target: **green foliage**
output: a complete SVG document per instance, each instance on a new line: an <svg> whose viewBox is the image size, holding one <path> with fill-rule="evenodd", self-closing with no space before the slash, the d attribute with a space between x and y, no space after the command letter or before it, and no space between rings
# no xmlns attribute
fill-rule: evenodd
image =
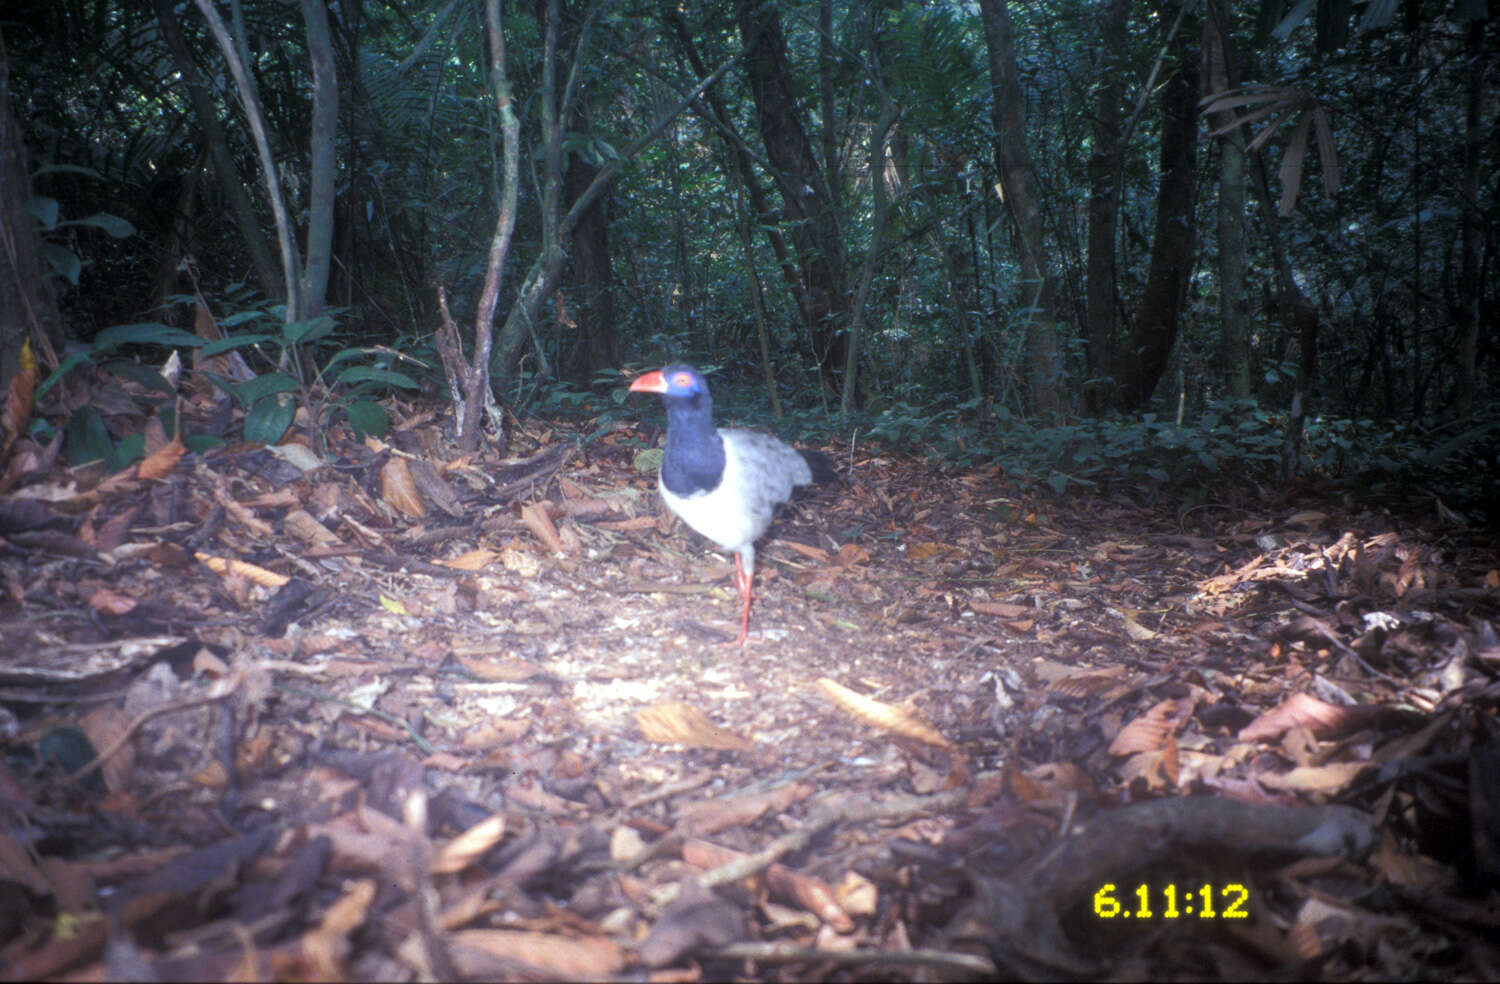
<svg viewBox="0 0 1500 984"><path fill-rule="evenodd" d="M70 238L69 228L98 228L114 239L124 239L136 235L135 227L126 220L110 213L100 212L78 219L67 219L62 216L62 206L56 198L35 194L24 203L25 210L39 222L42 235L42 254L48 266L47 276L59 277L75 288L79 285L79 278L89 262L79 257ZM74 165L54 165L37 169L36 177L51 174L76 174L98 180L102 177L92 169Z"/></svg>
<svg viewBox="0 0 1500 984"><path fill-rule="evenodd" d="M264 372L240 382L210 372L205 375L246 409L245 439L270 444L278 443L293 423L298 405L306 407L315 423L315 438L324 449L326 428L336 416L343 415L359 439L367 435L384 436L390 424L385 411L370 395L392 387L417 390L419 383L408 374L390 367L403 356L395 350L384 346L340 346L339 318L344 311L332 308L313 318L290 322L278 320L285 310L280 304L262 308L248 307L222 321L221 326L248 329L203 346L205 357L238 350L247 356L246 365L258 360L265 365Z"/></svg>
<svg viewBox="0 0 1500 984"><path fill-rule="evenodd" d="M222 327L242 329L212 343L191 332L154 322L114 326L98 333L92 345L75 351L38 388L38 397L83 365L122 376L172 399L177 393L157 369L127 356L140 349L196 348L204 358L240 351L247 366L260 367L259 373L240 381L206 370L204 375L245 409L244 440L272 444L281 440L293 423L298 407L306 407L316 424L316 437L322 445L327 426L341 414L358 437L386 434L390 424L384 408L371 397L394 387L414 390L419 385L413 377L390 366L407 357L389 347L340 345L336 311L300 322L278 323L281 305L246 308L220 321ZM67 454L74 463L104 459L112 471L123 468L143 456L143 435L131 434L115 444L97 411L85 406L71 416L66 429ZM203 450L204 439L185 438L191 449ZM175 419L163 418L169 433L175 432ZM177 297L174 302L192 304L192 297Z"/></svg>

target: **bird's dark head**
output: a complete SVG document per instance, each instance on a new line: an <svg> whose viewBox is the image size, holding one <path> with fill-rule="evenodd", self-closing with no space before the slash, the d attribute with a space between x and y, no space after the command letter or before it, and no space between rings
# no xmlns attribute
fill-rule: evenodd
<svg viewBox="0 0 1500 984"><path fill-rule="evenodd" d="M652 392L660 394L670 404L679 401L687 401L694 404L708 402L709 394L707 382L699 371L689 365L672 365L661 370L642 374L628 388L633 392Z"/></svg>

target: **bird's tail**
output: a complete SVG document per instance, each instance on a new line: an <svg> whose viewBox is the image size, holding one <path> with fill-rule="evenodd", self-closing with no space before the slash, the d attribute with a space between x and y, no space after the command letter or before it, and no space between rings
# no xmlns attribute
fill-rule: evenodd
<svg viewBox="0 0 1500 984"><path fill-rule="evenodd" d="M824 484L836 481L838 475L831 460L825 455L819 452L799 449L798 452L807 464L811 473L813 483Z"/></svg>

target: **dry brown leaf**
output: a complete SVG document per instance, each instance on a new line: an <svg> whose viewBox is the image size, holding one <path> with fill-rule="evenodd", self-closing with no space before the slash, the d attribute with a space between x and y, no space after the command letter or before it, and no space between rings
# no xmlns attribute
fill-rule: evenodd
<svg viewBox="0 0 1500 984"><path fill-rule="evenodd" d="M24 342L20 352L18 369L8 384L3 406L0 410L0 461L4 460L13 444L25 431L33 409L35 388L38 381L38 370L35 356L29 339Z"/></svg>
<svg viewBox="0 0 1500 984"><path fill-rule="evenodd" d="M135 599L110 589L101 588L89 597L88 604L101 614L116 616L125 614L134 609L139 602Z"/></svg>
<svg viewBox="0 0 1500 984"><path fill-rule="evenodd" d="M1070 671L1058 665L1063 675L1055 677L1045 688L1047 692L1075 698L1085 698L1106 693L1122 685L1127 672L1123 666L1117 664L1109 667L1103 667L1080 673Z"/></svg>
<svg viewBox="0 0 1500 984"><path fill-rule="evenodd" d="M286 532L303 542L316 547L330 547L342 545L340 538L308 512L299 507L288 512L283 519L283 527Z"/></svg>
<svg viewBox="0 0 1500 984"><path fill-rule="evenodd" d="M268 588L279 588L288 582L289 578L253 564L233 559L212 556L198 551L194 556L212 571L223 576L234 576L243 578Z"/></svg>
<svg viewBox="0 0 1500 984"><path fill-rule="evenodd" d="M842 567L848 567L869 563L870 559L868 552L862 547L853 543L847 543L839 548L836 565Z"/></svg>
<svg viewBox="0 0 1500 984"><path fill-rule="evenodd" d="M454 657L464 668L482 680L497 682L518 682L549 674L546 668L540 664L520 657L501 654L487 653L469 654L454 652Z"/></svg>
<svg viewBox="0 0 1500 984"><path fill-rule="evenodd" d="M145 458L138 466L138 478L142 480L159 480L173 471L187 450L179 435Z"/></svg>
<svg viewBox="0 0 1500 984"><path fill-rule="evenodd" d="M46 898L52 894L51 884L33 859L30 852L9 834L0 833L0 875L6 880L23 886L39 898Z"/></svg>
<svg viewBox="0 0 1500 984"><path fill-rule="evenodd" d="M1264 773L1256 777L1263 786L1288 792L1311 793L1321 796L1334 796L1347 788L1364 772L1375 767L1370 762L1341 762L1315 766L1303 766L1291 769L1285 773Z"/></svg>
<svg viewBox="0 0 1500 984"><path fill-rule="evenodd" d="M410 881L408 875L393 870L392 852L408 842L409 833L401 822L368 806L361 805L324 823L309 825L308 836L328 835L334 858L331 864L345 871L380 873L387 877L395 875L400 882Z"/></svg>
<svg viewBox="0 0 1500 984"><path fill-rule="evenodd" d="M223 507L228 515L258 537L270 540L274 538L274 531L270 525L256 517L250 508L234 498L223 476L215 475L214 492L214 500Z"/></svg>
<svg viewBox="0 0 1500 984"><path fill-rule="evenodd" d="M907 543L905 553L908 559L917 562L924 561L950 553L957 552L957 548L949 544L929 541L918 541Z"/></svg>
<svg viewBox="0 0 1500 984"><path fill-rule="evenodd" d="M603 936L579 937L545 933L492 929L467 929L454 932L447 939L454 965L460 976L469 979L514 979L524 977L516 966L517 962L535 969L547 979L599 980L614 977L625 967L625 954L617 944Z"/></svg>
<svg viewBox="0 0 1500 984"><path fill-rule="evenodd" d="M543 544L552 553L566 553L566 548L545 506L537 503L526 503L521 508L521 518L524 524Z"/></svg>
<svg viewBox="0 0 1500 984"><path fill-rule="evenodd" d="M435 561L439 564L461 570L470 571L478 571L500 556L498 552L485 549L474 549L452 559Z"/></svg>
<svg viewBox="0 0 1500 984"><path fill-rule="evenodd" d="M469 751L491 750L514 744L526 735L531 726L528 721L513 719L491 719L483 724L466 732L460 742L462 748Z"/></svg>
<svg viewBox="0 0 1500 984"><path fill-rule="evenodd" d="M1065 806L1071 798L1094 799L1098 791L1085 771L1071 762L1053 762L1041 764L1022 773L1011 769L1006 770L1007 784L1020 801L1028 806L1055 809Z"/></svg>
<svg viewBox="0 0 1500 984"><path fill-rule="evenodd" d="M1192 714L1194 702L1191 697L1163 700L1120 730L1107 750L1109 754L1122 757L1142 752L1166 751L1170 747L1175 758L1175 746L1173 736Z"/></svg>
<svg viewBox="0 0 1500 984"><path fill-rule="evenodd" d="M1241 729L1237 737L1241 742L1275 738L1294 727L1305 727L1317 738L1327 738L1347 730L1354 717L1350 709L1326 703L1305 693L1297 693L1277 707L1261 715Z"/></svg>
<svg viewBox="0 0 1500 984"><path fill-rule="evenodd" d="M1298 512L1288 517L1285 522L1290 525L1311 528L1316 528L1327 522L1329 518L1328 514L1317 510L1307 510Z"/></svg>
<svg viewBox="0 0 1500 984"><path fill-rule="evenodd" d="M826 550L803 544L790 539L781 541L786 547L803 556L816 562L826 564L831 557Z"/></svg>
<svg viewBox="0 0 1500 984"><path fill-rule="evenodd" d="M670 743L675 742L700 747L733 751L746 751L752 747L749 741L715 724L701 711L690 705L675 701L665 701L637 712L636 720L648 741Z"/></svg>
<svg viewBox="0 0 1500 984"><path fill-rule="evenodd" d="M656 517L648 515L624 520L596 522L592 525L600 529L611 531L632 531L652 529L656 527L657 523ZM785 541L789 544L793 541Z"/></svg>
<svg viewBox="0 0 1500 984"><path fill-rule="evenodd" d="M1141 642L1148 641L1156 638L1157 633L1142 625L1128 612L1121 613L1122 623L1128 637L1134 641Z"/></svg>
<svg viewBox="0 0 1500 984"><path fill-rule="evenodd" d="M371 879L359 879L325 912L318 926L306 934L301 941L302 953L315 971L315 979L328 980L347 979L350 975L344 964L352 946L348 936L364 924L376 894L376 882Z"/></svg>
<svg viewBox="0 0 1500 984"><path fill-rule="evenodd" d="M841 933L851 932L855 928L852 919L838 904L834 890L826 881L774 861L759 875L772 897L786 903L794 903L815 914L825 923ZM714 869L743 859L747 856L741 852L696 838L684 841L682 854L684 862L702 869Z"/></svg>
<svg viewBox="0 0 1500 984"><path fill-rule="evenodd" d="M97 752L113 747L129 727L130 721L125 712L114 704L105 704L97 707L84 716L79 726ZM99 767L107 787L112 792L127 790L134 769L135 755L134 745L128 742Z"/></svg>
<svg viewBox="0 0 1500 984"><path fill-rule="evenodd" d="M682 832L696 836L708 835L730 827L746 825L768 814L780 813L811 796L814 788L805 783L789 783L765 792L743 794L687 804L679 810L679 828Z"/></svg>
<svg viewBox="0 0 1500 984"><path fill-rule="evenodd" d="M411 473L404 459L397 457L392 457L387 459L380 472L381 496L385 503L403 514L415 518L424 518L427 514L427 508L418 491Z"/></svg>
<svg viewBox="0 0 1500 984"><path fill-rule="evenodd" d="M1412 854L1403 850L1388 828L1382 835L1380 843L1369 859L1369 864L1390 882L1405 889L1426 893L1432 896L1455 891L1456 886L1454 869L1423 854Z"/></svg>
<svg viewBox="0 0 1500 984"><path fill-rule="evenodd" d="M847 872L835 889L835 897L841 909L851 916L874 916L878 911L879 889L872 881L852 870Z"/></svg>
<svg viewBox="0 0 1500 984"><path fill-rule="evenodd" d="M434 861L432 871L437 874L452 874L465 870L503 839L506 827L504 815L497 813L469 828L442 847Z"/></svg>
<svg viewBox="0 0 1500 984"><path fill-rule="evenodd" d="M971 599L968 603L970 608L978 614L992 615L1010 619L1019 619L1033 613L1033 609L1028 606L999 602Z"/></svg>
<svg viewBox="0 0 1500 984"><path fill-rule="evenodd" d="M818 679L818 685L834 704L857 719L880 729L942 748L952 748L951 743L939 732L900 709L857 693L828 678Z"/></svg>

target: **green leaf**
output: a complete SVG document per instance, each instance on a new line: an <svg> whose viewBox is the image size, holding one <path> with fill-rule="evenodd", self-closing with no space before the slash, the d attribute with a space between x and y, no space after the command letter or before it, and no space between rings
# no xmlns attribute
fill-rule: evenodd
<svg viewBox="0 0 1500 984"><path fill-rule="evenodd" d="M65 173L76 174L102 180L102 176L96 170L82 166L70 164L48 164L37 168L33 173L33 178L58 173Z"/></svg>
<svg viewBox="0 0 1500 984"><path fill-rule="evenodd" d="M236 327L240 324L249 321L268 317L265 312L254 310L235 312L219 320L220 326L225 329Z"/></svg>
<svg viewBox="0 0 1500 984"><path fill-rule="evenodd" d="M205 339L193 333L159 323L148 322L123 325L111 326L98 333L93 340L96 353L101 353L126 344L158 345L168 347L178 346L195 348L205 344Z"/></svg>
<svg viewBox="0 0 1500 984"><path fill-rule="evenodd" d="M382 437L387 433L389 422L384 408L370 400L357 400L350 403L345 409L346 416L358 440L362 440L367 435Z"/></svg>
<svg viewBox="0 0 1500 984"><path fill-rule="evenodd" d="M272 372L236 385L234 393L245 406L256 406L266 398L277 394L293 392L298 389L298 382L282 372Z"/></svg>
<svg viewBox="0 0 1500 984"><path fill-rule="evenodd" d="M80 364L92 361L93 353L86 350L78 350L68 354L58 368L41 383L36 392L35 396L38 400L54 385Z"/></svg>
<svg viewBox="0 0 1500 984"><path fill-rule="evenodd" d="M418 383L406 374L397 371L367 366L352 366L338 376L337 382L344 385L351 385L362 382L376 382L398 387L410 389L419 389Z"/></svg>
<svg viewBox="0 0 1500 984"><path fill-rule="evenodd" d="M120 239L127 238L135 234L136 230L132 224L123 218L107 213L97 213L91 216L75 220L63 220L58 226L79 225L100 228L113 238Z"/></svg>
<svg viewBox="0 0 1500 984"><path fill-rule="evenodd" d="M284 402L277 396L271 395L253 405L247 415L244 425L244 437L246 441L273 445L279 442L285 434L293 421L296 409L295 402L289 399Z"/></svg>
<svg viewBox="0 0 1500 984"><path fill-rule="evenodd" d="M171 397L177 395L174 388L154 367L136 362L123 360L115 360L104 364L101 368L127 379L131 380L147 388Z"/></svg>
<svg viewBox="0 0 1500 984"><path fill-rule="evenodd" d="M1053 472L1048 476L1047 483L1054 493L1060 496L1065 494L1069 481L1069 477L1064 473Z"/></svg>
<svg viewBox="0 0 1500 984"><path fill-rule="evenodd" d="M201 454L224 445L225 443L223 439L213 435L203 434L188 435L183 441L189 452Z"/></svg>
<svg viewBox="0 0 1500 984"><path fill-rule="evenodd" d="M42 246L42 251L52 272L61 276L74 286L78 284L83 263L71 250L54 243L44 242Z"/></svg>
<svg viewBox="0 0 1500 984"><path fill-rule="evenodd" d="M335 324L334 320L326 315L319 315L313 318L286 323L282 328L282 337L289 344L297 344L314 341L326 335L331 331Z"/></svg>
<svg viewBox="0 0 1500 984"><path fill-rule="evenodd" d="M279 341L276 335L265 334L237 336L228 337L210 342L202 346L199 353L201 357L208 358L225 352L258 344Z"/></svg>
<svg viewBox="0 0 1500 984"><path fill-rule="evenodd" d="M112 450L112 441L102 419L92 407L83 407L73 413L67 424L66 443L69 460L76 465L106 458Z"/></svg>
<svg viewBox="0 0 1500 984"><path fill-rule="evenodd" d="M44 231L49 231L56 228L59 215L60 207L56 199L38 195L27 199L24 204L25 210L35 218L42 226Z"/></svg>
<svg viewBox="0 0 1500 984"><path fill-rule="evenodd" d="M329 358L323 365L323 374L327 374L338 364L349 359L373 354L375 350L359 347L352 347L342 349Z"/></svg>
<svg viewBox="0 0 1500 984"><path fill-rule="evenodd" d="M106 456L107 466L111 472L118 472L144 457L145 449L145 443L144 434L139 432L125 436Z"/></svg>

